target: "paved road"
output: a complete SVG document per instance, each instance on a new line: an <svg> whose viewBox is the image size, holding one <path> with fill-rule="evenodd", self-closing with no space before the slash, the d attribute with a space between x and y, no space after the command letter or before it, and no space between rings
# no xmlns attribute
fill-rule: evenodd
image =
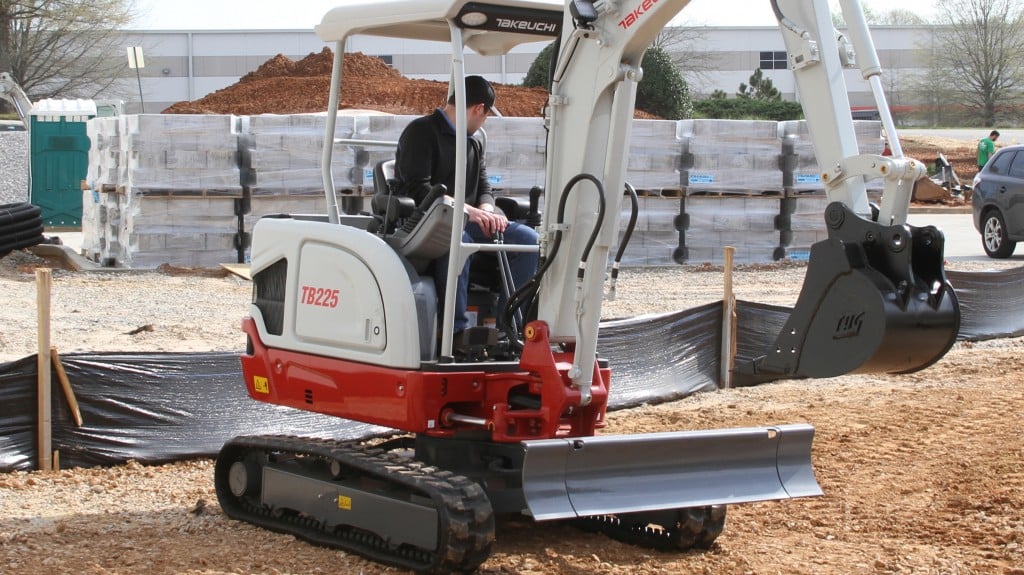
<svg viewBox="0 0 1024 575"><path fill-rule="evenodd" d="M917 226L934 225L942 230L946 238L945 256L948 261L994 261L986 255L982 246L980 234L974 229L971 213L911 213L908 217L908 223ZM1011 260L1024 265L1024 245L1019 245Z"/></svg>
<svg viewBox="0 0 1024 575"><path fill-rule="evenodd" d="M911 135L930 136L962 140L975 143L987 136L991 129L985 128L932 129L921 129L903 128L896 131L901 135ZM1024 142L1024 129L997 129L1001 135L997 143L1003 145L1018 144Z"/></svg>

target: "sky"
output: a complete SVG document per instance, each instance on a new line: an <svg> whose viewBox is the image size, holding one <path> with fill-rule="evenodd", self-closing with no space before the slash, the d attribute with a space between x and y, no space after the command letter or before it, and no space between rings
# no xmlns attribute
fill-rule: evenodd
<svg viewBox="0 0 1024 575"><path fill-rule="evenodd" d="M330 8L343 4L346 0L296 0L286 3L273 0L135 0L139 15L133 28L143 30L198 29L311 29ZM683 10L677 22L692 25L724 25L737 26L772 25L776 23L768 0L691 0L690 4ZM897 8L909 10L930 18L934 15L934 0L861 0L865 6L878 12L884 12Z"/></svg>

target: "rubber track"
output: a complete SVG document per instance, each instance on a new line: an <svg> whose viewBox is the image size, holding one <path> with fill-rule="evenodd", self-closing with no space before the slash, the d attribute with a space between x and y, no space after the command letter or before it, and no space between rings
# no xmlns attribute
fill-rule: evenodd
<svg viewBox="0 0 1024 575"><path fill-rule="evenodd" d="M726 509L723 505L716 508L708 507L684 509L685 520L669 529L654 528L642 521L631 521L630 513L620 516L613 515L586 517L572 521L578 528L591 532L599 532L613 539L632 545L665 551L679 551L697 548L704 549L710 547L724 529L725 513Z"/></svg>
<svg viewBox="0 0 1024 575"><path fill-rule="evenodd" d="M484 491L477 483L465 477L432 467L418 461L344 442L293 436L243 436L234 439L223 447L217 461L215 475L216 492L222 508L228 516L275 531L291 534L316 544L342 549L378 562L425 573L453 573L473 571L489 557L494 538L494 518L492 509ZM391 549L379 535L356 529L327 531L314 519L289 514L275 514L260 504L258 498L234 497L227 483L228 472L232 463L255 451L263 462L268 454L300 455L321 458L326 462L337 461L346 467L430 497L439 513L440 542L436 550L403 548Z"/></svg>

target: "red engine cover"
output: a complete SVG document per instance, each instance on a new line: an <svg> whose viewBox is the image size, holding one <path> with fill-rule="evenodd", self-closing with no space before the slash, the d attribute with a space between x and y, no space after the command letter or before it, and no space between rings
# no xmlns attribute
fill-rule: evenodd
<svg viewBox="0 0 1024 575"><path fill-rule="evenodd" d="M254 320L246 317L242 325L251 342L252 353L241 356L243 376L250 396L256 400L412 432L438 436L450 436L461 430L484 428L491 431L493 441L516 442L524 440L592 436L596 428L603 427L608 394L610 370L599 368L595 360L590 404L581 406L581 395L566 375L573 362L572 353L552 353L545 322L527 324L525 346L517 371L507 371L507 364L502 364L503 370L487 371L488 363L471 364L479 370L458 372L396 369L266 347L260 338Z"/></svg>

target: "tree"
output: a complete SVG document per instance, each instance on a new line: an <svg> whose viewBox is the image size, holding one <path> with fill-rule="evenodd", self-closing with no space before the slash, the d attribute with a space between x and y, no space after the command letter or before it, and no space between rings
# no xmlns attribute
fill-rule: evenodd
<svg viewBox="0 0 1024 575"><path fill-rule="evenodd" d="M958 94L958 99L983 126L991 127L1021 101L1021 93L1024 86L1024 17L1019 0L940 0L938 11L943 25L937 39L938 68L932 73L945 77Z"/></svg>
<svg viewBox="0 0 1024 575"><path fill-rule="evenodd" d="M641 64L644 74L637 88L636 108L667 119L684 119L692 116L692 102L688 85L679 72L668 53L656 46L652 46L646 51ZM537 55L523 81L523 86L548 88L551 57L556 43L551 43Z"/></svg>
<svg viewBox="0 0 1024 575"><path fill-rule="evenodd" d="M123 76L127 66L123 36L117 31L133 21L134 0L0 0L0 70L8 71L32 100L54 97L94 97L113 85Z"/></svg>
<svg viewBox="0 0 1024 575"><path fill-rule="evenodd" d="M687 119L692 116L693 106L688 86L667 52L656 46L652 46L646 51L642 61L643 77L637 88L636 107L669 120Z"/></svg>
<svg viewBox="0 0 1024 575"><path fill-rule="evenodd" d="M770 78L765 78L762 71L759 67L749 78L750 85L741 82L737 94L738 97L766 101L781 101L781 93L774 86Z"/></svg>
<svg viewBox="0 0 1024 575"><path fill-rule="evenodd" d="M652 44L668 53L677 69L687 85L694 86L710 84L710 74L719 69L718 58L704 47L707 27L684 26L669 26L662 29Z"/></svg>
<svg viewBox="0 0 1024 575"><path fill-rule="evenodd" d="M926 25L928 21L910 10L898 8L885 12L876 12L869 7L861 5L865 15L865 19L869 24L876 25ZM832 17L833 25L838 28L845 28L845 18L840 10L834 9L832 12Z"/></svg>
<svg viewBox="0 0 1024 575"><path fill-rule="evenodd" d="M549 88L551 59L557 42L552 42L540 51L532 63L526 75L523 80L522 85L526 87L541 87L547 89Z"/></svg>
<svg viewBox="0 0 1024 575"><path fill-rule="evenodd" d="M841 11L837 4L831 14L833 25L837 28L845 27L845 20ZM862 5L862 9L867 23L872 24L878 23L878 14L871 9L870 7Z"/></svg>
<svg viewBox="0 0 1024 575"><path fill-rule="evenodd" d="M884 24L898 26L916 26L928 24L928 21L914 12L904 9L894 9L882 15L879 23Z"/></svg>

